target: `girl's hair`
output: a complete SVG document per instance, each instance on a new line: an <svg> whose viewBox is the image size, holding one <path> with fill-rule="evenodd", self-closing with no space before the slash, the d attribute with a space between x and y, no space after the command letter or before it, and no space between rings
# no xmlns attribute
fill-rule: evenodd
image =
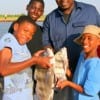
<svg viewBox="0 0 100 100"><path fill-rule="evenodd" d="M34 20L29 16L25 15L21 15L15 22L15 23L19 23L19 24L27 21L28 22L34 25L36 25Z"/></svg>
<svg viewBox="0 0 100 100"><path fill-rule="evenodd" d="M13 27L15 23L16 23L20 24L24 22L28 22L34 25L35 26L37 26L34 20L29 16L25 15L21 15L16 21L14 21L8 31L9 32L13 34L14 30Z"/></svg>
<svg viewBox="0 0 100 100"><path fill-rule="evenodd" d="M30 6L34 1L39 2L43 5L44 8L45 5L43 0L30 0L28 6Z"/></svg>

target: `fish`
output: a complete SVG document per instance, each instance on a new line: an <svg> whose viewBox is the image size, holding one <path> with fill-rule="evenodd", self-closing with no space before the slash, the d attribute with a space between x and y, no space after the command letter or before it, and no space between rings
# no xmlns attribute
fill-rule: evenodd
<svg viewBox="0 0 100 100"><path fill-rule="evenodd" d="M67 51L67 49L67 48L65 47L61 48L55 55L52 50L53 49L47 48L44 54L44 56L52 57L50 61L50 62L52 65L53 66L48 69L45 69L39 66L36 67L34 75L34 79L36 80L36 91L37 99L40 100L53 100L54 90L55 92L55 86L57 82L58 79L62 80L66 80L67 79L66 74L67 67L69 66Z"/></svg>

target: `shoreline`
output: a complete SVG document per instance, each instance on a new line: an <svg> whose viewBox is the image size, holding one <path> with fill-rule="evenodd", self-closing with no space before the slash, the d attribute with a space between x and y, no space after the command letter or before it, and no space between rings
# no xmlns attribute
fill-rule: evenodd
<svg viewBox="0 0 100 100"><path fill-rule="evenodd" d="M17 16L13 15L10 15L6 16L2 15L1 17L0 15L0 22L12 22L16 20L17 20L20 15L15 15ZM43 22L46 16L44 15L42 16L38 19L39 22Z"/></svg>
<svg viewBox="0 0 100 100"><path fill-rule="evenodd" d="M14 20L2 19L4 20L0 20L0 22L12 22L16 20ZM43 20L38 20L38 22L43 22Z"/></svg>

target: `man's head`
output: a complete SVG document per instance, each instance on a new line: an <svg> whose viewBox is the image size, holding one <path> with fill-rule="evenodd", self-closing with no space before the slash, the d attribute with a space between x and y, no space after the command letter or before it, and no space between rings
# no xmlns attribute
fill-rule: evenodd
<svg viewBox="0 0 100 100"><path fill-rule="evenodd" d="M71 11L74 5L74 0L56 0L56 2L61 11L65 12L66 11Z"/></svg>
<svg viewBox="0 0 100 100"><path fill-rule="evenodd" d="M42 0L30 0L29 4L28 4L26 9L27 9L28 16L29 16L35 21L36 21L43 15L44 9L44 1Z"/></svg>
<svg viewBox="0 0 100 100"><path fill-rule="evenodd" d="M24 16L20 16L17 21L16 20L13 27L14 29L14 34L16 38L20 45L21 44L22 45L28 42L32 39L32 37L35 33L36 32L36 28L37 28L35 23L31 18L31 17L23 15Z"/></svg>

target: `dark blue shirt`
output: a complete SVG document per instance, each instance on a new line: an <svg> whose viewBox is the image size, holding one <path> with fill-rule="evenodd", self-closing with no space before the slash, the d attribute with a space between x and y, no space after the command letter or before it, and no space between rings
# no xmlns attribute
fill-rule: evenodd
<svg viewBox="0 0 100 100"><path fill-rule="evenodd" d="M62 13L59 9L59 8L56 9L48 15L47 16L44 22L43 27L43 45L46 46L50 45L51 46L57 51L61 48L65 46L66 48L67 46L68 52L70 66L73 67L71 68L75 67L80 53L81 49L78 45L73 42L74 38L75 38L80 34L82 33L84 26L90 24L94 24L100 26L100 16L95 7L91 5L86 4L78 2L75 2L75 7L72 12L67 23L65 23L64 18Z"/></svg>

